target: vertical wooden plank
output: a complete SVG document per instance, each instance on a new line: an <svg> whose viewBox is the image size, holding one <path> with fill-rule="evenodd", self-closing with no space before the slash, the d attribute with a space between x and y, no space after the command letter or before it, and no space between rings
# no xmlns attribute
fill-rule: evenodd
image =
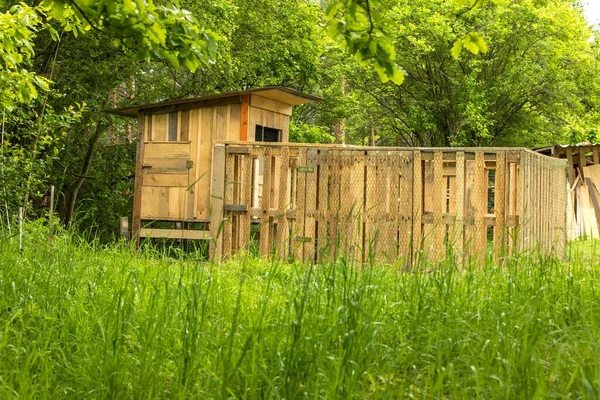
<svg viewBox="0 0 600 400"><path fill-rule="evenodd" d="M392 263L396 261L397 257L396 253L397 231L393 222L393 216L391 210L392 205L390 204L392 195L391 191L392 187L391 179L398 173L397 167L392 169L392 157L389 152L385 152L378 157L377 176L377 184L379 203L379 212L377 216L378 222L379 236L377 260L384 263ZM397 183L397 178L393 180Z"/></svg>
<svg viewBox="0 0 600 400"><path fill-rule="evenodd" d="M322 263L322 262L326 261L327 247L329 243L327 236L328 228L327 218L329 193L329 163L328 165L329 153L327 150L319 150L318 161L318 184L317 207L319 217L318 220L318 227L317 248L318 262Z"/></svg>
<svg viewBox="0 0 600 400"><path fill-rule="evenodd" d="M270 236L271 203L272 179L273 171L272 166L273 162L272 149L266 148L261 161L263 166L263 187L261 205L260 236L260 242L259 246L260 256L263 257L268 256L271 252L272 248L272 244Z"/></svg>
<svg viewBox="0 0 600 400"><path fill-rule="evenodd" d="M142 194L143 170L144 142L144 116L142 113L138 113L138 126L137 139L136 162L134 192L134 203L132 221L132 234L136 244L139 245L139 233L141 226L141 216Z"/></svg>
<svg viewBox="0 0 600 400"><path fill-rule="evenodd" d="M388 220L387 234L390 239L390 262L400 261L400 257L404 258L404 254L400 255L400 242L399 231L402 215L402 208L400 202L400 193L401 181L404 170L404 156L402 152L392 152L389 157L389 194L387 214Z"/></svg>
<svg viewBox="0 0 600 400"><path fill-rule="evenodd" d="M366 182L364 186L366 191L365 200L365 230L364 261L374 258L377 253L380 233L379 219L380 205L378 179L377 170L380 151L373 150L368 152L366 159Z"/></svg>
<svg viewBox="0 0 600 400"><path fill-rule="evenodd" d="M485 261L487 246L487 231L484 218L487 210L487 186L484 153L480 151L475 153L475 164L476 168L475 172L474 205L474 251L477 264L481 266Z"/></svg>
<svg viewBox="0 0 600 400"><path fill-rule="evenodd" d="M279 179L275 182L278 199L278 212L282 212L278 220L277 225L277 248L278 256L283 259L288 256L289 230L289 225L286 213L290 206L289 169L289 147L283 147L279 163Z"/></svg>
<svg viewBox="0 0 600 400"><path fill-rule="evenodd" d="M249 117L249 95L241 95L241 108L240 131L240 141L248 141Z"/></svg>
<svg viewBox="0 0 600 400"><path fill-rule="evenodd" d="M456 216L454 225L452 241L454 246L454 251L460 263L464 261L463 257L465 252L464 231L465 201L465 156L464 152L457 152L456 157L456 183L455 206L455 210Z"/></svg>
<svg viewBox="0 0 600 400"><path fill-rule="evenodd" d="M234 173L235 155L229 154L225 151L225 160L224 191L224 204L234 204L233 196L235 181ZM232 220L232 216L231 212L224 212L224 215L222 223L222 256L227 257L231 255L233 245L232 240L233 233Z"/></svg>
<svg viewBox="0 0 600 400"><path fill-rule="evenodd" d="M307 159L306 163L307 167L306 178L306 201L305 205L306 209L305 218L305 232L304 253L305 261L314 261L315 255L315 230L316 226L315 219L315 215L317 211L316 205L317 201L317 150L315 149L309 149L307 152Z"/></svg>
<svg viewBox="0 0 600 400"><path fill-rule="evenodd" d="M152 141L153 125L154 115L146 115L147 125L146 135L146 139L148 142Z"/></svg>
<svg viewBox="0 0 600 400"><path fill-rule="evenodd" d="M432 200L433 215L432 240L432 244L430 253L431 261L438 262L444 258L445 254L445 249L444 238L446 230L446 226L441 219L444 212L444 208L447 197L447 182L443 178L443 155L442 151L434 151L433 171Z"/></svg>
<svg viewBox="0 0 600 400"><path fill-rule="evenodd" d="M213 143L213 121L214 107L207 107L199 110L200 118L199 128L200 130L199 136L198 163L196 189L196 195L198 199L197 204L197 218L201 220L209 220L210 189L211 177L211 165L213 153L212 149Z"/></svg>
<svg viewBox="0 0 600 400"><path fill-rule="evenodd" d="M243 156L241 164L241 174L242 178L241 189L241 200L240 204L246 205L248 211L239 217L238 222L238 245L240 249L248 249L248 245L250 241L251 215L252 205L252 191L253 169L253 159L251 153Z"/></svg>
<svg viewBox="0 0 600 400"><path fill-rule="evenodd" d="M216 144L213 150L212 175L210 203L210 207L211 211L210 216L211 256L213 259L218 260L222 257L222 247L223 237L220 231L224 213L225 177L225 163L226 151L225 146L221 144Z"/></svg>
<svg viewBox="0 0 600 400"><path fill-rule="evenodd" d="M418 256L422 248L422 219L423 205L422 168L421 154L420 150L415 150L413 153L413 219L412 236L413 256L411 262L413 267L419 263Z"/></svg>
<svg viewBox="0 0 600 400"><path fill-rule="evenodd" d="M506 209L506 152L498 152L496 155L496 169L495 182L494 205L495 220L494 233L494 255L497 260L503 254L506 241L505 239L506 235L505 223Z"/></svg>
<svg viewBox="0 0 600 400"><path fill-rule="evenodd" d="M195 204L196 200L195 191L196 172L198 167L198 154L197 156L198 144L197 127L198 119L194 109L182 113L182 141L185 137L185 140L190 142L190 158L192 165L188 172L188 178L187 197L185 217L187 220L191 220L195 219Z"/></svg>
<svg viewBox="0 0 600 400"><path fill-rule="evenodd" d="M296 171L297 181L296 188L296 200L297 210L295 226L295 239L292 243L295 253L295 258L298 260L305 261L303 240L305 236L305 225L306 203L306 172L300 172L299 168L306 166L306 155L307 149L302 147L299 152L299 156Z"/></svg>
<svg viewBox="0 0 600 400"><path fill-rule="evenodd" d="M593 145L592 148L593 155L592 157L594 166L595 165L599 165L600 163L600 156L599 145Z"/></svg>
<svg viewBox="0 0 600 400"><path fill-rule="evenodd" d="M154 117L153 128L154 126L153 137L153 141L167 141L168 119L169 114L165 113L160 114L155 114Z"/></svg>
<svg viewBox="0 0 600 400"><path fill-rule="evenodd" d="M328 222L329 254L331 260L335 259L338 255L337 251L338 251L340 244L338 233L338 229L340 208L340 190L341 170L342 166L340 160L340 151L336 149L330 153L329 161L330 171L330 186L329 205Z"/></svg>
<svg viewBox="0 0 600 400"><path fill-rule="evenodd" d="M191 111L187 110L186 111L182 111L180 114L180 140L185 142L190 140L190 134L189 136L190 128L190 112Z"/></svg>
<svg viewBox="0 0 600 400"><path fill-rule="evenodd" d="M401 158L401 173L399 185L399 215L400 219L399 230L399 255L406 261L406 266L410 266L410 262L412 258L412 249L411 242L413 238L413 222L414 218L413 201L413 186L414 172L413 174L414 161L412 152L403 152Z"/></svg>
<svg viewBox="0 0 600 400"><path fill-rule="evenodd" d="M582 182L585 182L584 168L587 166L587 159L584 148L580 146L579 151L579 173L581 174L581 178Z"/></svg>
<svg viewBox="0 0 600 400"><path fill-rule="evenodd" d="M569 165L569 183L571 187L574 185L575 180L576 176L574 168L574 162L573 151L572 147L568 147L570 148L567 148L567 158Z"/></svg>

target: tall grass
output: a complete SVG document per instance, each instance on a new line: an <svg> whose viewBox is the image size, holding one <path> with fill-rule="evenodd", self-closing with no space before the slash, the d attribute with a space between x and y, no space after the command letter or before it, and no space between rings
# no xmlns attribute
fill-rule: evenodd
<svg viewBox="0 0 600 400"><path fill-rule="evenodd" d="M221 264L167 258L150 250L140 253L125 246L99 247L63 233L49 242L39 227L26 232L22 255L14 237L0 236L0 398L288 398L502 398L599 397L600 382L600 263L576 250L570 263L533 255L508 260L503 266L459 269L449 259L432 270L406 273L375 265L358 268L343 260L320 266L281 263L240 257Z"/></svg>

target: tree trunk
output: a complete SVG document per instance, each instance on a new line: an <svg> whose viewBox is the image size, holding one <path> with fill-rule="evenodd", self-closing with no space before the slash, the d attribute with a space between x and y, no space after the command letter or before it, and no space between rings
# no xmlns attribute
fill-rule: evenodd
<svg viewBox="0 0 600 400"><path fill-rule="evenodd" d="M61 217L65 225L69 225L72 221L76 202L77 200L78 192L86 179L91 165L94 150L98 140L104 131L105 125L101 122L97 122L96 129L89 143L80 174L78 175L66 194L66 198L65 205L61 213Z"/></svg>

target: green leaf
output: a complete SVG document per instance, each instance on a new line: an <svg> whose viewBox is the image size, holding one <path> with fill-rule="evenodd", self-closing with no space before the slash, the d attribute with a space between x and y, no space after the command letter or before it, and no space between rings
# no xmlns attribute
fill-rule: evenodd
<svg viewBox="0 0 600 400"><path fill-rule="evenodd" d="M451 53L453 57L453 58L458 59L462 50L463 46L463 42L462 39L457 39L454 43L452 47Z"/></svg>

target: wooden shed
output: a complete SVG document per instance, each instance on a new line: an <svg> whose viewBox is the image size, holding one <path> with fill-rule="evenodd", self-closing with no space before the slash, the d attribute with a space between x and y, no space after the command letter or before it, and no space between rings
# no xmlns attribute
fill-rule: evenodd
<svg viewBox="0 0 600 400"><path fill-rule="evenodd" d="M572 240L581 237L600 237L600 144L595 144L585 142L573 145L557 145L534 149L539 153L568 161L569 202L567 213L567 230L568 238Z"/></svg>
<svg viewBox="0 0 600 400"><path fill-rule="evenodd" d="M240 92L227 93L114 109L110 113L127 117L138 117L138 135L132 232L140 237L152 237L194 239L206 239L210 237L208 230L172 229L143 229L143 221L210 222L211 192L213 179L211 175L214 144L222 141L263 142L289 142L289 122L293 106L318 101L318 98L288 88L278 87L266 87Z"/></svg>

